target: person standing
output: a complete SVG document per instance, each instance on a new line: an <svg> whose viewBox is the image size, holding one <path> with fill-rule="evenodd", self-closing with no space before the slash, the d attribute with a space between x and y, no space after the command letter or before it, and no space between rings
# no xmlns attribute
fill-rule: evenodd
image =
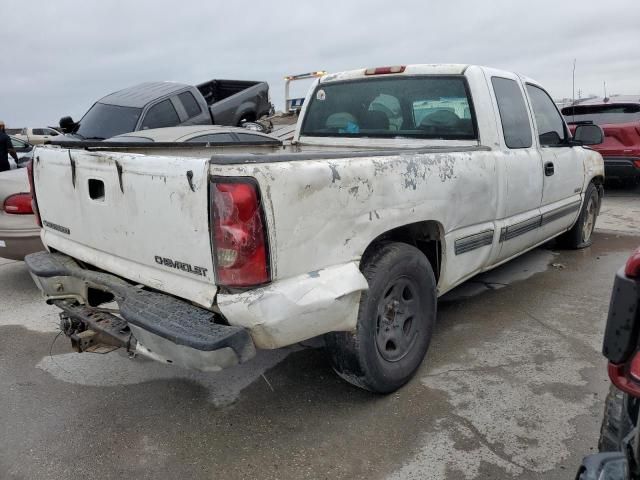
<svg viewBox="0 0 640 480"><path fill-rule="evenodd" d="M17 163L18 161L18 157L16 152L13 146L11 139L5 132L5 126L4 122L0 119L0 172L10 170L10 164L8 158L9 153Z"/></svg>

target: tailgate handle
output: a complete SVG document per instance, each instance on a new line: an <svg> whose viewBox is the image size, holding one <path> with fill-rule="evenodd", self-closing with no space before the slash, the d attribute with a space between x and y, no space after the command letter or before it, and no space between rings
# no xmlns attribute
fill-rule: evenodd
<svg viewBox="0 0 640 480"><path fill-rule="evenodd" d="M550 176L554 175L554 164L551 162L546 162L544 165L544 170L545 176Z"/></svg>
<svg viewBox="0 0 640 480"><path fill-rule="evenodd" d="M72 178L72 184L75 190L76 182L76 163L74 159L72 158L70 150L68 150L68 154L70 162Z"/></svg>
<svg viewBox="0 0 640 480"><path fill-rule="evenodd" d="M123 172L123 168L121 164L117 161L115 163L117 171L119 183L119 186L122 193L124 193L122 176Z"/></svg>
<svg viewBox="0 0 640 480"><path fill-rule="evenodd" d="M192 170L188 170L186 174L189 185L190 188L192 192L195 192L195 187L193 183L193 172Z"/></svg>

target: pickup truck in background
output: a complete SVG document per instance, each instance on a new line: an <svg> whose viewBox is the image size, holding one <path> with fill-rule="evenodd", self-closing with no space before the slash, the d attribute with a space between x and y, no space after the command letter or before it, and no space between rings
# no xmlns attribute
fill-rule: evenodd
<svg viewBox="0 0 640 480"><path fill-rule="evenodd" d="M34 145L36 145L48 143L52 140L56 139L61 133L51 128L23 128L20 132L14 135L15 137L28 143Z"/></svg>
<svg viewBox="0 0 640 480"><path fill-rule="evenodd" d="M636 184L640 182L640 95L618 95L610 97L579 100L576 104L562 108L562 112L571 130L581 124L597 124L604 130L604 143L592 147L603 156L605 168L605 174L608 180L612 179L628 184Z"/></svg>
<svg viewBox="0 0 640 480"><path fill-rule="evenodd" d="M60 121L60 127L66 133L53 144L63 145L67 142L87 140L95 141L134 131L183 125L202 125L213 124L237 126L244 122L253 121L270 112L271 108L268 84L264 82L231 80L213 80L194 86L173 82L147 82L115 92L100 99L91 107L79 122L74 122L71 117L63 117Z"/></svg>
<svg viewBox="0 0 640 480"><path fill-rule="evenodd" d="M325 75L315 81L304 102L293 141L277 149L265 144L264 152L218 149L215 154L155 155L150 144L143 154L131 154L123 143L76 149L37 147L31 173L35 208L43 225L42 240L48 250L27 256L25 262L47 301L61 308L61 328L79 351L107 351L120 347L161 362L211 372L249 360L257 349L275 349L323 335L334 370L351 384L380 393L395 391L412 377L425 357L436 321L437 297L480 272L491 269L555 237L569 249L589 246L602 197L604 176L602 156L584 145L602 142L602 130L596 125L578 125L573 137L548 93L535 81L513 73L472 65L412 65L363 69ZM115 301L119 308L106 310L99 305Z"/></svg>

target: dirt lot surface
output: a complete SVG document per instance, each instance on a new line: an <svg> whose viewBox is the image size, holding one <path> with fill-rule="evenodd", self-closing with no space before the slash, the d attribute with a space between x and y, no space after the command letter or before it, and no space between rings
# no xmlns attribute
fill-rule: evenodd
<svg viewBox="0 0 640 480"><path fill-rule="evenodd" d="M614 273L640 243L640 194L636 191L608 190L592 248L564 252L551 243L459 287L439 301L439 323L429 353L414 381L390 396L375 396L347 385L333 374L320 348L308 346L261 353L253 362L216 374L200 374L137 359L131 360L119 352L103 355L73 353L66 339L54 340L57 330L57 309L44 305L22 262L0 261L0 479L152 478L157 479L343 478L390 479L483 479L488 478L571 479L583 456L595 450L608 380L600 347Z"/></svg>

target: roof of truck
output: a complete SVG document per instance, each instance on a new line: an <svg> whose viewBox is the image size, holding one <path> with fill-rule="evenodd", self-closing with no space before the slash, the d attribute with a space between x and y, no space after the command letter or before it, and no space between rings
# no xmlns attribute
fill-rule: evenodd
<svg viewBox="0 0 640 480"><path fill-rule="evenodd" d="M409 75L432 74L435 75L456 75L463 74L469 65L465 64L412 64L410 65L404 65L404 71L400 74ZM366 71L370 68L379 68L375 66L334 73L322 76L320 80L321 83L347 80L364 76Z"/></svg>
<svg viewBox="0 0 640 480"><path fill-rule="evenodd" d="M152 101L190 86L188 85L175 82L162 81L160 82L144 82L118 91L110 94L100 99L99 103L121 106L136 107L140 109Z"/></svg>

